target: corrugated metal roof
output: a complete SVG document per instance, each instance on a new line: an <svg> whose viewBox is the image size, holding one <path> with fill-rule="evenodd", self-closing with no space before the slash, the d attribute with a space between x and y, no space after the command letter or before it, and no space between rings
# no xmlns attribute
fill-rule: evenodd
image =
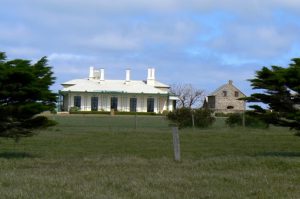
<svg viewBox="0 0 300 199"><path fill-rule="evenodd" d="M75 80L68 81L62 84L65 87L61 90L63 91L82 92L114 92L135 93L156 94L167 94L169 93L158 88L156 88L156 86L162 88L168 88L169 86L161 83L157 81L155 81L155 86L147 85L146 82L142 81L132 80L128 82L124 80L107 80L101 81L97 80L81 79L73 79Z"/></svg>

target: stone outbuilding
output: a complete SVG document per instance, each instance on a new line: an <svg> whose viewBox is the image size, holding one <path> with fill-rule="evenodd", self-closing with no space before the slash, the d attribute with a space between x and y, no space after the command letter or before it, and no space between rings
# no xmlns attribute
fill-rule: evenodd
<svg viewBox="0 0 300 199"><path fill-rule="evenodd" d="M239 100L239 98L247 97L246 96L246 95L233 85L233 81L229 79L228 83L221 86L208 96L205 99L203 107L208 108L218 113L219 112L226 113L241 112L245 111L246 107L246 102L243 100Z"/></svg>

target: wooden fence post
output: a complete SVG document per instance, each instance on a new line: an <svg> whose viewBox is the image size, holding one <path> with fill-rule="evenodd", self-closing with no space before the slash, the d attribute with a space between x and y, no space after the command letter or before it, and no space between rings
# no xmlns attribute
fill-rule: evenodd
<svg viewBox="0 0 300 199"><path fill-rule="evenodd" d="M242 116L242 124L244 128L246 126L245 122L246 123L245 115L245 111L243 111Z"/></svg>
<svg viewBox="0 0 300 199"><path fill-rule="evenodd" d="M193 109L191 115L192 113L192 123L193 131L195 129L195 125L194 116L194 112Z"/></svg>
<svg viewBox="0 0 300 199"><path fill-rule="evenodd" d="M172 129L173 139L174 155L175 162L176 161L180 161L180 145L179 136L178 127L173 127Z"/></svg>

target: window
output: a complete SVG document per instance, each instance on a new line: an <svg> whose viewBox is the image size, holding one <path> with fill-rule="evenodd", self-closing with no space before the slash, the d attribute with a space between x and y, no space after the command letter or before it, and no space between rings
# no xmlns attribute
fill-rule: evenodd
<svg viewBox="0 0 300 199"><path fill-rule="evenodd" d="M81 107L81 96L74 96L74 107L82 108Z"/></svg>
<svg viewBox="0 0 300 199"><path fill-rule="evenodd" d="M130 98L130 112L136 112L137 103L137 99L135 98Z"/></svg>
<svg viewBox="0 0 300 199"><path fill-rule="evenodd" d="M94 111L98 111L98 97L91 97L91 110Z"/></svg>
<svg viewBox="0 0 300 199"><path fill-rule="evenodd" d="M176 110L176 100L173 100L173 104L172 105L173 109L171 110Z"/></svg>
<svg viewBox="0 0 300 199"><path fill-rule="evenodd" d="M223 91L223 97L227 97L227 91Z"/></svg>
<svg viewBox="0 0 300 199"><path fill-rule="evenodd" d="M118 105L118 98L116 97L111 97L111 109L115 110L116 111L117 111Z"/></svg>
<svg viewBox="0 0 300 199"><path fill-rule="evenodd" d="M235 97L239 97L239 92L237 91L235 91Z"/></svg>
<svg viewBox="0 0 300 199"><path fill-rule="evenodd" d="M147 101L147 112L154 112L154 98L148 98Z"/></svg>
<svg viewBox="0 0 300 199"><path fill-rule="evenodd" d="M209 108L213 108L214 110L215 107L215 103L216 105L215 100L215 96L208 96L208 106Z"/></svg>
<svg viewBox="0 0 300 199"><path fill-rule="evenodd" d="M234 109L234 107L232 106L228 106L227 109Z"/></svg>

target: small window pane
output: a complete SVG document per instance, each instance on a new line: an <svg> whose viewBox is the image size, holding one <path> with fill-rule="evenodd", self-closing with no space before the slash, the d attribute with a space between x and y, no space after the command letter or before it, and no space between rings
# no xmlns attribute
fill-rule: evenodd
<svg viewBox="0 0 300 199"><path fill-rule="evenodd" d="M223 97L227 97L227 91L223 91Z"/></svg>
<svg viewBox="0 0 300 199"><path fill-rule="evenodd" d="M239 97L239 92L237 91L235 91L235 97Z"/></svg>

